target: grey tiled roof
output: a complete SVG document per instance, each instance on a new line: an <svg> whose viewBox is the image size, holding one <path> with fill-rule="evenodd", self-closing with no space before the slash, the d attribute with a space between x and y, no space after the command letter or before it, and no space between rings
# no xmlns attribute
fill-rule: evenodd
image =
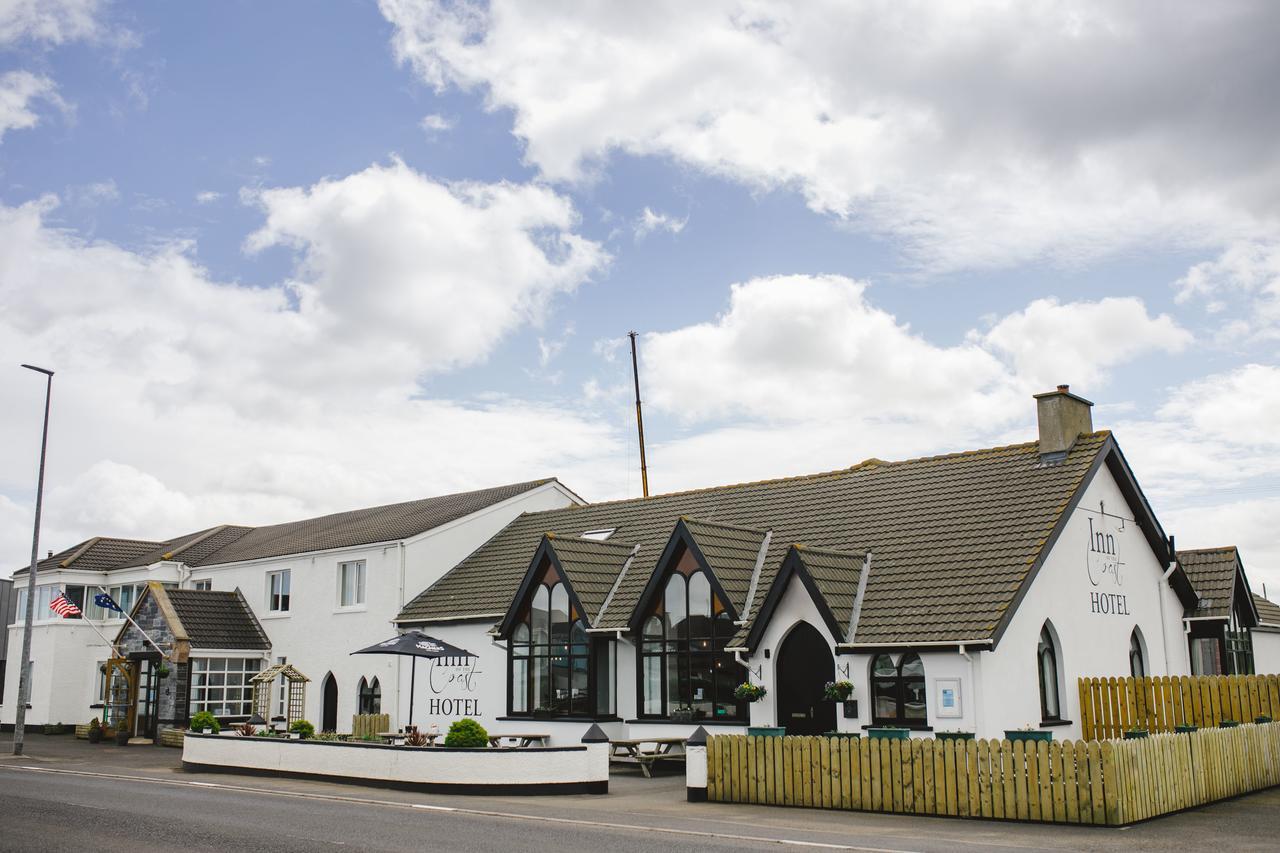
<svg viewBox="0 0 1280 853"><path fill-rule="evenodd" d="M94 537L37 562L37 570L41 572L61 568L71 568L89 571L107 571L131 564L136 557L153 551L165 543L155 541L126 539L110 537ZM14 572L15 576L28 574L30 567L24 567Z"/></svg>
<svg viewBox="0 0 1280 853"><path fill-rule="evenodd" d="M264 650L271 647L270 641L240 591L222 591L177 589L163 589L186 633L192 648Z"/></svg>
<svg viewBox="0 0 1280 853"><path fill-rule="evenodd" d="M757 602L766 594L788 548L793 544L858 554L875 552L856 638L862 643L951 642L990 638L1013 601L1059 519L1110 439L1109 431L1083 435L1060 464L1042 465L1036 442L899 462L873 461L828 473L560 509L521 516L405 607L397 619L408 624L505 613L544 531L573 538L588 530L614 527L619 539L640 544L641 551L620 585L606 617L634 608L678 520L684 515L702 522L773 532L756 593Z"/></svg>
<svg viewBox="0 0 1280 853"><path fill-rule="evenodd" d="M750 588L750 583L767 531L700 520L693 518L684 518L685 524L699 549L729 598L731 604L738 614L742 614L747 603L746 598Z"/></svg>
<svg viewBox="0 0 1280 853"><path fill-rule="evenodd" d="M851 619L859 582L865 561L865 555L798 546L797 555L812 578L838 623L846 633ZM843 633L839 639L846 639Z"/></svg>
<svg viewBox="0 0 1280 853"><path fill-rule="evenodd" d="M551 482L551 478L543 479L383 506L356 510L288 523L255 528L215 551L202 555L199 561L188 565L211 565L406 539L463 517Z"/></svg>
<svg viewBox="0 0 1280 853"><path fill-rule="evenodd" d="M147 566L159 562L169 560L177 560L190 565L199 565L200 561L215 551L235 541L254 528L244 526L220 525L173 539L163 543L158 547L121 565L120 568Z"/></svg>
<svg viewBox="0 0 1280 853"><path fill-rule="evenodd" d="M1253 600L1259 616L1259 627L1266 629L1272 629L1280 631L1280 606L1272 601L1257 594L1253 594Z"/></svg>
<svg viewBox="0 0 1280 853"><path fill-rule="evenodd" d="M548 541L566 574L570 584L586 611L585 615L589 625L595 626L601 608L633 550L633 545L623 543L570 537L551 536Z"/></svg>
<svg viewBox="0 0 1280 853"><path fill-rule="evenodd" d="M1193 615L1197 617L1228 617L1232 606L1236 575L1239 559L1237 549L1233 546L1195 550L1178 550L1177 556L1200 599L1199 604Z"/></svg>

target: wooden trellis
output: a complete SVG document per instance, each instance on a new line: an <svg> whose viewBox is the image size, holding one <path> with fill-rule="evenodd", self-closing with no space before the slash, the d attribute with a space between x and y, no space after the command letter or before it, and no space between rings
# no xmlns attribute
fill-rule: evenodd
<svg viewBox="0 0 1280 853"><path fill-rule="evenodd" d="M305 697L305 685L311 680L290 663L272 665L249 679L253 685L253 709L255 714L266 720L270 720L272 693L277 677L286 678L288 692L286 706L286 727L297 720L304 719Z"/></svg>

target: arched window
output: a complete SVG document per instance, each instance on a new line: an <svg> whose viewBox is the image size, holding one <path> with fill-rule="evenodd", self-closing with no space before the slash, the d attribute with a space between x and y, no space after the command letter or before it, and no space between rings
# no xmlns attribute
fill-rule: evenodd
<svg viewBox="0 0 1280 853"><path fill-rule="evenodd" d="M746 704L733 697L734 688L746 678L744 670L724 648L737 631L730 614L714 591L709 577L700 569L686 565L684 569L675 571L668 577L661 597L654 602L653 609L642 624L640 654L641 717L670 717L676 720L741 720L747 718Z"/></svg>
<svg viewBox="0 0 1280 853"><path fill-rule="evenodd" d="M362 676L357 688L358 704L358 714L381 714L380 705L381 694L379 680L375 677L371 683Z"/></svg>
<svg viewBox="0 0 1280 853"><path fill-rule="evenodd" d="M924 667L920 656L912 651L902 655L896 663L889 654L881 654L871 661L872 723L912 726L923 726L927 724L927 704Z"/></svg>
<svg viewBox="0 0 1280 853"><path fill-rule="evenodd" d="M1061 706L1059 690L1059 664L1057 648L1049 623L1046 622L1040 634L1037 653L1037 660L1042 719L1046 721L1061 719Z"/></svg>
<svg viewBox="0 0 1280 853"><path fill-rule="evenodd" d="M1139 628L1135 626L1130 638L1129 658L1131 671L1131 675L1137 678L1146 676L1147 672L1144 649L1141 633Z"/></svg>
<svg viewBox="0 0 1280 853"><path fill-rule="evenodd" d="M527 618L512 629L509 658L511 687L510 710L512 714L533 713L550 716L587 716L595 713L590 700L590 652L592 644L585 623L575 612L570 601L568 587L553 574L532 593Z"/></svg>

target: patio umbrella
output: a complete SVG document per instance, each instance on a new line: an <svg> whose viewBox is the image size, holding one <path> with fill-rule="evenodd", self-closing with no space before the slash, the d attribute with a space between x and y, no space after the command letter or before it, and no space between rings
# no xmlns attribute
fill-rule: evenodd
<svg viewBox="0 0 1280 853"><path fill-rule="evenodd" d="M351 653L352 654L388 654L410 656L412 660L409 720L408 724L412 725L414 699L416 680L416 662L417 658L446 659L454 658L459 659L479 657L466 650L416 631L410 631L371 646Z"/></svg>

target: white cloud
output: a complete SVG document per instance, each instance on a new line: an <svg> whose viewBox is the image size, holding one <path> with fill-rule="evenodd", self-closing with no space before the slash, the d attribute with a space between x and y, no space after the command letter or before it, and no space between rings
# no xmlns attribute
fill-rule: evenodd
<svg viewBox="0 0 1280 853"><path fill-rule="evenodd" d="M0 44L9 44L26 39L58 44L79 39L92 38L100 33L98 14L104 4L100 0L0 0Z"/></svg>
<svg viewBox="0 0 1280 853"><path fill-rule="evenodd" d="M1227 247L1217 258L1194 265L1174 284L1178 289L1176 300L1182 304L1201 301L1209 314L1220 315L1219 341L1228 345L1280 338L1280 245L1243 241Z"/></svg>
<svg viewBox="0 0 1280 853"><path fill-rule="evenodd" d="M491 108L513 110L515 134L527 142L526 157L553 181L589 178L613 153L663 156L759 189L796 188L814 209L858 227L896 235L920 263L939 269L1008 264L1046 256L1070 263L1141 243L1217 246L1233 240L1277 233L1280 117L1270 99L1280 60L1270 43L1280 7L1185 3L1155 8L1139 4L1030 2L848 4L837 0L767 4L737 0L597 4L380 0L381 11L394 24L393 51L431 85L482 89Z"/></svg>
<svg viewBox="0 0 1280 853"><path fill-rule="evenodd" d="M429 137L434 137L444 132L451 130L456 124L456 120L437 114L430 114L421 119L420 126Z"/></svg>
<svg viewBox="0 0 1280 853"><path fill-rule="evenodd" d="M120 197L119 189L113 178L106 180L67 188L65 196L67 204L78 207L89 208L118 201Z"/></svg>
<svg viewBox="0 0 1280 853"><path fill-rule="evenodd" d="M1249 364L1224 373L1194 381L1176 390L1160 410L1161 418L1183 420L1200 435L1250 446L1265 446L1280 450L1280 377L1280 366Z"/></svg>
<svg viewBox="0 0 1280 853"><path fill-rule="evenodd" d="M0 211L0 362L46 364L56 370L45 541L53 548L93 534L163 536L221 521L260 523L557 473L586 491L605 482L589 461L618 452L611 428L588 413L497 396L481 402L427 398L415 380L421 373L482 360L513 329L537 321L556 295L571 291L606 262L600 247L573 234L575 215L568 202L547 188L502 184L441 185L397 163L306 188L266 190L254 196L266 222L249 240L257 250L281 244L297 251L296 273L291 281L262 287L218 282L192 260L189 244L175 243L142 252L82 239L45 221L58 202L53 197ZM25 370L1 370L0 472L0 544L20 543L30 519L9 510L31 492L43 391Z"/></svg>
<svg viewBox="0 0 1280 853"><path fill-rule="evenodd" d="M43 101L65 111L67 107L58 94L56 84L50 78L20 70L0 74L0 141L10 129L28 129L38 124L39 116L32 107L34 102Z"/></svg>
<svg viewBox="0 0 1280 853"><path fill-rule="evenodd" d="M412 380L418 372L451 368L481 361L508 332L523 324L539 322L552 297L572 291L605 266L609 258L599 245L572 232L578 218L569 200L545 187L507 183L437 183L397 161L336 180L325 180L309 188L267 189L252 196L265 213L265 224L246 240L251 251L286 245L299 254L298 274L290 286L320 345L331 351L350 351L349 370L329 363L330 374L316 379L332 384L336 368L352 383L365 383L368 369L402 371L402 380Z"/></svg>
<svg viewBox="0 0 1280 853"><path fill-rule="evenodd" d="M668 214L653 211L650 207L646 206L634 224L634 232L637 240L642 239L650 233L660 230L673 234L679 234L687 224L688 218L678 218Z"/></svg>
<svg viewBox="0 0 1280 853"><path fill-rule="evenodd" d="M1050 388L1065 381L1095 388L1104 382L1110 367L1130 361L1143 353L1179 353L1192 342L1192 335L1167 315L1149 316L1142 300L1131 297L1062 304L1051 298L1034 300L1026 309L1004 317L980 338L984 346L1009 358L1017 375L1033 387Z"/></svg>
<svg viewBox="0 0 1280 853"><path fill-rule="evenodd" d="M222 198L222 193L215 191L201 191L196 194L195 199L197 204L204 205L212 204Z"/></svg>

